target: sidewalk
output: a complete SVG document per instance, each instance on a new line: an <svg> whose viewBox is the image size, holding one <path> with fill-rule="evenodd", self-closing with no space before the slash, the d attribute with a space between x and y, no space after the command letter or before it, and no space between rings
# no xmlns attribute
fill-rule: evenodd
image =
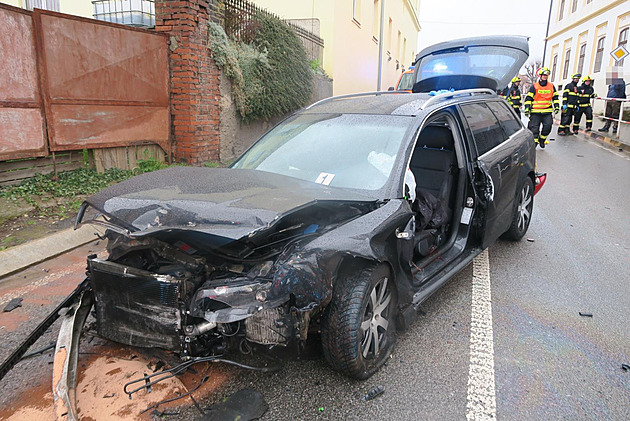
<svg viewBox="0 0 630 421"><path fill-rule="evenodd" d="M30 241L20 245L12 247L6 250L0 251L0 282L5 277L35 264L49 259L92 241L97 240L94 227L86 225L75 231L74 229L67 229L45 237Z"/></svg>
<svg viewBox="0 0 630 421"><path fill-rule="evenodd" d="M594 119L594 125L592 131L588 132L582 127L580 127L579 132L587 137L591 140L628 152L630 152L630 127L622 123L619 129L619 139L617 139L616 135L612 133L612 128L607 132L599 132L598 129L602 127L604 123ZM556 128L560 125L560 120L554 119L554 127ZM552 134L557 132L552 131Z"/></svg>

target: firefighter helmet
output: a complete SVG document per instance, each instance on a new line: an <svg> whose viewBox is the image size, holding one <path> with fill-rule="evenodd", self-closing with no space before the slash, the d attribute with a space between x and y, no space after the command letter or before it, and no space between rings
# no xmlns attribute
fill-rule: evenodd
<svg viewBox="0 0 630 421"><path fill-rule="evenodd" d="M521 79L517 76L515 76L511 81L512 83L521 82Z"/></svg>
<svg viewBox="0 0 630 421"><path fill-rule="evenodd" d="M546 67L543 67L538 70L538 75L550 75L550 69Z"/></svg>
<svg viewBox="0 0 630 421"><path fill-rule="evenodd" d="M571 79L579 79L582 75L579 73L575 73L577 74L573 74L571 77Z"/></svg>
<svg viewBox="0 0 630 421"><path fill-rule="evenodd" d="M589 76L591 75L586 75L583 79L583 81L590 81L594 80Z"/></svg>

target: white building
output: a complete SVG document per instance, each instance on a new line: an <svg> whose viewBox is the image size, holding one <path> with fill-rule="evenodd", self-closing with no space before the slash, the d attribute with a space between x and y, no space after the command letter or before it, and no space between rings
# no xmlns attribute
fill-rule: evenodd
<svg viewBox="0 0 630 421"><path fill-rule="evenodd" d="M615 62L610 53L621 44L630 50L628 42L630 35L630 0L552 0L552 10L550 19L549 34L547 38L547 52L544 65L551 69L551 79L558 89L570 82L572 73L580 73L584 76L589 74L594 80L594 88L597 95L603 97L607 95L606 73L614 66L621 66L626 84L630 83L630 56L620 62ZM603 113L604 101L595 101L594 108L595 113Z"/></svg>

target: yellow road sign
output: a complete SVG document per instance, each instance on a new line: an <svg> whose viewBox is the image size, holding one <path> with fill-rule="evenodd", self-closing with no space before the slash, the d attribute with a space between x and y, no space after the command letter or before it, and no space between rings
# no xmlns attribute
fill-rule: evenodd
<svg viewBox="0 0 630 421"><path fill-rule="evenodd" d="M613 57L615 61L618 61L622 60L630 54L623 44L614 49L611 53L612 58Z"/></svg>

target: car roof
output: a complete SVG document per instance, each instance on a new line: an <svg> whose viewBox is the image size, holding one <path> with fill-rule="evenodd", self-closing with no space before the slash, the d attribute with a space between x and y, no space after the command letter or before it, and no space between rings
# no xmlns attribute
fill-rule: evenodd
<svg viewBox="0 0 630 421"><path fill-rule="evenodd" d="M379 115L417 116L424 112L434 108L440 104L460 102L470 99L479 99L477 95L482 95L481 98L486 99L497 97L495 93L488 89L470 89L461 91L443 92L432 95L425 93L409 93L398 91L393 91L361 93L338 96L324 99L304 109L300 113L311 114L356 114Z"/></svg>

